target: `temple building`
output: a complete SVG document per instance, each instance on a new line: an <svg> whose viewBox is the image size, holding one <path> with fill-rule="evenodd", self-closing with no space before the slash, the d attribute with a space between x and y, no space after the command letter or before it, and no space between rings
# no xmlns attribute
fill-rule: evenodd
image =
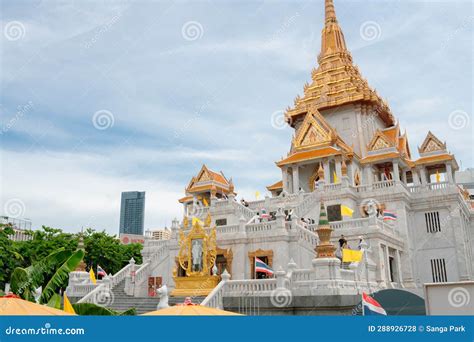
<svg viewBox="0 0 474 342"><path fill-rule="evenodd" d="M288 125L294 130L287 155L274 163L281 171L281 178L266 187L271 195L256 201L237 201L233 180L204 166L190 181L180 202L183 206L183 218L173 220L170 240L145 240L142 265L132 262L110 280L107 291L124 291L130 297L145 298L149 292L149 279L157 278L170 289L170 293L199 297L203 304L238 311L242 309L245 297L259 298L259 312L272 314L276 309L287 314L305 314L310 309L313 314L346 313L359 301L362 291L373 292L383 289L403 289L423 297L423 284L474 280L474 212L469 194L456 183L455 174L459 169L455 156L449 151L446 143L428 130L424 141L418 142L419 158L412 156L407 133L401 129L389 106L367 82L354 62L337 19L333 1L325 0L325 20L321 38L321 50L317 58L318 65L311 73L311 83L304 84L302 97L298 95L285 114ZM364 257L358 262L341 262L341 246L346 241L343 248L362 251ZM80 301L93 301L101 290L96 288ZM259 272L255 267L257 260L273 271Z"/></svg>

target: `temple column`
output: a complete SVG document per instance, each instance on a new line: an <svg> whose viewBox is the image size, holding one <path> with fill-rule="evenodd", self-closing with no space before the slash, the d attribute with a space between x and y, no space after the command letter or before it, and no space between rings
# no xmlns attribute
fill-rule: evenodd
<svg viewBox="0 0 474 342"><path fill-rule="evenodd" d="M426 170L423 166L420 170L421 185L422 184L428 184L429 182L427 176Z"/></svg>
<svg viewBox="0 0 474 342"><path fill-rule="evenodd" d="M386 269L386 276L387 286L391 287L390 286L391 281L390 276L390 268L389 253L389 249L387 245L385 245L384 248L384 254Z"/></svg>
<svg viewBox="0 0 474 342"><path fill-rule="evenodd" d="M298 193L299 189L299 167L296 165L295 164L292 168L293 176L293 193Z"/></svg>
<svg viewBox="0 0 474 342"><path fill-rule="evenodd" d="M407 170L402 170L402 181L406 186L407 182Z"/></svg>
<svg viewBox="0 0 474 342"><path fill-rule="evenodd" d="M451 164L450 163L446 163L445 165L446 167L447 181L452 184L453 183L454 183L452 168Z"/></svg>
<svg viewBox="0 0 474 342"><path fill-rule="evenodd" d="M284 191L289 193L288 180L288 176L287 167L283 167L282 169L282 173L283 191Z"/></svg>
<svg viewBox="0 0 474 342"><path fill-rule="evenodd" d="M418 169L412 169L412 176L414 185L420 185L420 182L419 173Z"/></svg>
<svg viewBox="0 0 474 342"><path fill-rule="evenodd" d="M397 249L395 254L397 267L398 279L397 279L400 286L402 286L403 281L401 263L401 254L400 250Z"/></svg>
<svg viewBox="0 0 474 342"><path fill-rule="evenodd" d="M323 165L324 173L324 177L326 184L330 184L331 183L330 181L331 177L330 172L329 162L328 160L324 160Z"/></svg>
<svg viewBox="0 0 474 342"><path fill-rule="evenodd" d="M399 182L400 180L400 174L398 161L393 161L392 165L393 165L393 177L395 182Z"/></svg>
<svg viewBox="0 0 474 342"><path fill-rule="evenodd" d="M364 169L365 177L365 181L366 185L372 185L373 183L373 173L371 169L371 166L365 166Z"/></svg>
<svg viewBox="0 0 474 342"><path fill-rule="evenodd" d="M335 161L336 173L337 177L340 183L342 179L342 178L341 159L340 161L339 159Z"/></svg>

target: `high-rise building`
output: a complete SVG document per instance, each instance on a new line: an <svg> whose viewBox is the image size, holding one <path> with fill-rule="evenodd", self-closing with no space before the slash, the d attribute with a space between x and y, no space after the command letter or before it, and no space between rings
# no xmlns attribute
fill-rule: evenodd
<svg viewBox="0 0 474 342"><path fill-rule="evenodd" d="M144 219L145 197L145 192L132 191L130 192L122 192L121 201L120 223L119 232L121 234L128 234L143 235L144 227Z"/></svg>
<svg viewBox="0 0 474 342"><path fill-rule="evenodd" d="M145 235L150 238L156 240L169 240L171 236L171 232L169 228L165 227L164 229L155 230L149 231L151 230L147 230Z"/></svg>
<svg viewBox="0 0 474 342"><path fill-rule="evenodd" d="M24 241L31 240L33 236L31 233L32 223L30 219L24 219L16 218L5 216L0 216L0 224L11 225L14 231L14 234L9 236L10 239L14 241Z"/></svg>

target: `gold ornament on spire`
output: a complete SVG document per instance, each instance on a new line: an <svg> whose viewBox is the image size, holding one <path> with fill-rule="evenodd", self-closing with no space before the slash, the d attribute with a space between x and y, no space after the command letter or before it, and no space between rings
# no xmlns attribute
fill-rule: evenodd
<svg viewBox="0 0 474 342"><path fill-rule="evenodd" d="M389 126L393 125L395 121L387 104L368 84L354 64L350 53L347 48L343 32L337 20L336 13L333 0L325 0L325 24L322 32L320 53L318 57L318 68L312 71L312 83L304 88L304 96L295 98L293 109L287 110L285 114L293 128L297 118L306 114L311 105L316 105L318 110L328 109L351 103L367 103L372 105L382 120Z"/></svg>

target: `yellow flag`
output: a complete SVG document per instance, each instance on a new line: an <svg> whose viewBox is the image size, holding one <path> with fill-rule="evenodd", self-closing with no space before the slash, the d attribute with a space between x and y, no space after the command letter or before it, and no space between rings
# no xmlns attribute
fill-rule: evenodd
<svg viewBox="0 0 474 342"><path fill-rule="evenodd" d="M343 262L360 262L362 259L363 252L359 250L342 249L343 258Z"/></svg>
<svg viewBox="0 0 474 342"><path fill-rule="evenodd" d="M440 178L441 178L438 170L436 170L436 182L440 182Z"/></svg>
<svg viewBox="0 0 474 342"><path fill-rule="evenodd" d="M338 178L336 172L334 171L333 173L334 183L338 183Z"/></svg>
<svg viewBox="0 0 474 342"><path fill-rule="evenodd" d="M90 279L94 285L97 283L94 271L93 272L92 266L89 272L90 278Z"/></svg>
<svg viewBox="0 0 474 342"><path fill-rule="evenodd" d="M260 195L260 192L258 191L256 191L255 194L256 199L258 199Z"/></svg>
<svg viewBox="0 0 474 342"><path fill-rule="evenodd" d="M64 299L63 307L63 311L68 312L66 313L76 314L74 309L68 298L66 294L66 292L64 292L63 301Z"/></svg>
<svg viewBox="0 0 474 342"><path fill-rule="evenodd" d="M207 200L205 199L207 198L203 198L203 202L206 208L207 207L209 206L209 205Z"/></svg>
<svg viewBox="0 0 474 342"><path fill-rule="evenodd" d="M343 205L341 205L341 215L343 216L352 217L354 210L353 211L350 207Z"/></svg>
<svg viewBox="0 0 474 342"><path fill-rule="evenodd" d="M193 217L192 219L192 223L193 227L196 223L198 223L202 225L203 225L203 223L199 218L195 217Z"/></svg>

